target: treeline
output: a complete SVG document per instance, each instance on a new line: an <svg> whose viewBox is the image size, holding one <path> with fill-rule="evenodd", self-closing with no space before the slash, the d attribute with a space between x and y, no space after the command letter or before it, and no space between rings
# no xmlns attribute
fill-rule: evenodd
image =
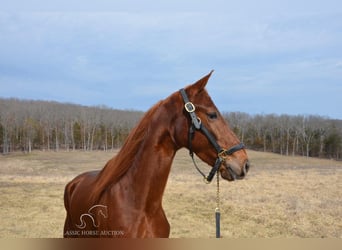
<svg viewBox="0 0 342 250"><path fill-rule="evenodd" d="M4 154L14 151L30 152L34 150L85 150L109 150L120 147L130 131L142 117L143 113L139 111L117 110L102 106L96 107L88 107L72 104L63 104L55 102L39 101L31 101L15 99L0 99L0 151ZM239 112L222 113L234 131L248 148L261 151L279 153L283 155L299 155L325 158L342 159L342 120L334 120L319 116L308 116L300 115L296 116L284 115L251 115Z"/></svg>
<svg viewBox="0 0 342 250"><path fill-rule="evenodd" d="M143 112L135 111L128 111L111 109L106 107L88 107L72 104L63 104L55 102L39 101L30 101L14 99L0 99L0 139L1 137L0 151L5 154L14 151L22 150L20 151L30 152L34 149L43 150L86 150L106 150L120 147L131 129L137 122L143 114Z"/></svg>
<svg viewBox="0 0 342 250"><path fill-rule="evenodd" d="M224 113L225 118L229 121L230 125L238 136L249 148L261 151L278 153L284 155L300 155L308 157L315 157L337 159L342 159L342 120L335 120L315 115L298 115L296 116L271 114L267 115L251 115L239 112L233 112L229 113Z"/></svg>

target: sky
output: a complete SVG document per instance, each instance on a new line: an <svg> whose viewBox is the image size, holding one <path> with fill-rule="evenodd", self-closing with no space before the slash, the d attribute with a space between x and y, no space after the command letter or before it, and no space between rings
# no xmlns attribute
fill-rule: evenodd
<svg viewBox="0 0 342 250"><path fill-rule="evenodd" d="M246 1L213 0L209 1L187 0L160 1L144 0L105 0L99 1L79 0L60 0L55 3L40 0L30 1L11 0L1 4L0 15L0 97L54 101L94 106L103 105L111 108L146 111L155 103L183 87L196 81L211 71L215 70L207 86L208 91L219 110L227 112L245 112L251 114L263 114L318 115L342 120L342 0L302 0L272 1L268 0Z"/></svg>

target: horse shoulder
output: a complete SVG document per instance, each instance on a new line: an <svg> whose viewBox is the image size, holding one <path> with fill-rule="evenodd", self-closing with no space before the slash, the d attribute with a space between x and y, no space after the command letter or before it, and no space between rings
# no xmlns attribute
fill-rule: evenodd
<svg viewBox="0 0 342 250"><path fill-rule="evenodd" d="M86 172L81 174L76 177L66 185L64 195L64 200L65 206L67 210L70 209L76 205L78 207L76 204L81 203L87 203L85 202L89 200L89 195L94 182L95 182L98 171L89 171L91 172Z"/></svg>

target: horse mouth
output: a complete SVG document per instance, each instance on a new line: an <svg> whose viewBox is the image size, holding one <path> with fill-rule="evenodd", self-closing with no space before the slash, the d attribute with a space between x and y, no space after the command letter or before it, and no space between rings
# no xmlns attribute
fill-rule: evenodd
<svg viewBox="0 0 342 250"><path fill-rule="evenodd" d="M244 179L247 174L248 170L249 172L250 165L248 161L241 167L242 168L238 171L235 169L237 169L236 167L234 168L231 164L224 162L220 170L221 176L222 178L227 180L230 181L240 180Z"/></svg>

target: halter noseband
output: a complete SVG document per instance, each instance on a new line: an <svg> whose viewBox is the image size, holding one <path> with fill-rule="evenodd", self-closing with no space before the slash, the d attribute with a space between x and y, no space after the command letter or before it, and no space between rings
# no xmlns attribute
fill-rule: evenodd
<svg viewBox="0 0 342 250"><path fill-rule="evenodd" d="M181 95L185 104L184 107L189 114L192 122L189 129L188 144L189 149L189 153L195 166L199 173L203 176L206 183L210 183L224 160L227 156L231 155L235 152L245 148L245 145L242 143L238 144L227 150L226 149L222 149L213 136L208 130L201 122L201 121L197 116L195 112L195 107L193 103L189 101L189 99L184 89L180 89ZM217 158L215 163L207 177L201 170L200 170L196 163L194 159L194 153L192 149L192 140L194 136L195 130L201 131L207 138L214 147L217 152ZM228 166L228 170L234 177L235 175L232 169Z"/></svg>

